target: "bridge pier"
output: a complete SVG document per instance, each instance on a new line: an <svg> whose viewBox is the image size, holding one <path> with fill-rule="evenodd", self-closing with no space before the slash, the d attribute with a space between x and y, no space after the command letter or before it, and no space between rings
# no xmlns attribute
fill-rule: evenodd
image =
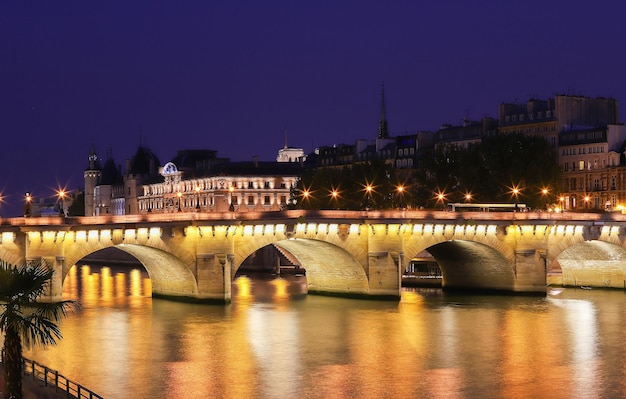
<svg viewBox="0 0 626 399"><path fill-rule="evenodd" d="M196 256L196 268L195 273L198 286L198 293L197 298L199 301L220 302L229 303L232 298L232 282L233 278L232 273L233 254L218 253L216 254L200 254Z"/></svg>
<svg viewBox="0 0 626 399"><path fill-rule="evenodd" d="M381 251L382 252L370 252L368 255L368 263L369 295L374 298L400 298L401 279L402 269L402 253Z"/></svg>

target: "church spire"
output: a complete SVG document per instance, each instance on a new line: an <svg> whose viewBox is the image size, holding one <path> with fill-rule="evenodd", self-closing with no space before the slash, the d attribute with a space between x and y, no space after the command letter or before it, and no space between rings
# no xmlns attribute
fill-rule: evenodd
<svg viewBox="0 0 626 399"><path fill-rule="evenodd" d="M389 137L388 130L388 126L386 118L386 112L384 92L384 81L382 85L381 102L381 111L378 132L378 138L387 138Z"/></svg>

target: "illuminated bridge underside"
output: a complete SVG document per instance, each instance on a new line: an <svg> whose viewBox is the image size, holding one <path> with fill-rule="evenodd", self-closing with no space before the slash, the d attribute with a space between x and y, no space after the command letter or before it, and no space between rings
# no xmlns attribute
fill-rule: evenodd
<svg viewBox="0 0 626 399"><path fill-rule="evenodd" d="M138 245L123 244L115 247L135 257L145 268L148 273L151 280L153 295L162 296L185 297L195 297L198 291L195 277L185 264L180 261L177 257L159 249Z"/></svg>
<svg viewBox="0 0 626 399"><path fill-rule="evenodd" d="M481 243L458 240L453 240L440 243L427 249L432 254L438 263L442 272L442 285L444 289L454 289L463 290L467 289L478 290L509 291L514 291L515 283L515 273L508 260L495 250Z"/></svg>
<svg viewBox="0 0 626 399"><path fill-rule="evenodd" d="M586 286L620 288L626 288L626 250L618 245L601 241L587 241L576 245L565 250L557 257L557 261L560 265L562 272L563 285L570 286Z"/></svg>
<svg viewBox="0 0 626 399"><path fill-rule="evenodd" d="M307 272L308 291L312 292L363 295L369 294L369 286L368 279L362 266L346 251L336 246L323 241L304 239L279 241L275 244L295 256Z"/></svg>

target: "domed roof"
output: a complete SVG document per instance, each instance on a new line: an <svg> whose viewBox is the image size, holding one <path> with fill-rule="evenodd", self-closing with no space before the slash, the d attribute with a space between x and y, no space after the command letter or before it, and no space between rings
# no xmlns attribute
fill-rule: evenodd
<svg viewBox="0 0 626 399"><path fill-rule="evenodd" d="M147 147L139 146L136 153L132 158L130 163L130 167L127 173L138 175L149 175L157 173L160 162L157 156Z"/></svg>

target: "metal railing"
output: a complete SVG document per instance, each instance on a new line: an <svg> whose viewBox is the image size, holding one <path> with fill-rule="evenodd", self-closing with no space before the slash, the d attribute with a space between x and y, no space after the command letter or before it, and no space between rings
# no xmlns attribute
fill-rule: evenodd
<svg viewBox="0 0 626 399"><path fill-rule="evenodd" d="M49 386L66 393L68 397L79 399L103 399L103 398L90 390L68 379L60 374L56 370L52 370L47 367L27 358L23 358L24 366L24 373L30 375L35 379L43 382L45 386Z"/></svg>

